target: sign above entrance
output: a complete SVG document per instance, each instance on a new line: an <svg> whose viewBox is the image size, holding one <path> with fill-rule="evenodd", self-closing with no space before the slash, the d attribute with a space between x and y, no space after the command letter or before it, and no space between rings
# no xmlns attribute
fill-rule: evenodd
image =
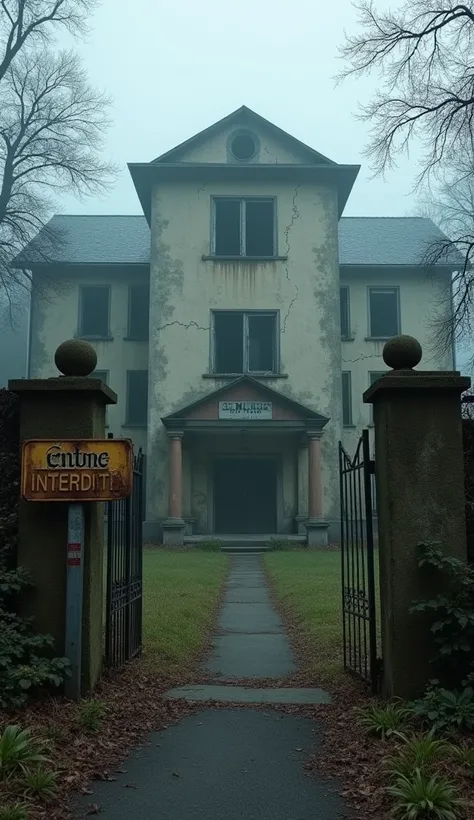
<svg viewBox="0 0 474 820"><path fill-rule="evenodd" d="M272 402L252 401L221 401L219 404L219 419L250 420L272 420Z"/></svg>
<svg viewBox="0 0 474 820"><path fill-rule="evenodd" d="M22 497L29 501L56 501L71 502L94 501L110 501L128 497L131 492L133 476L132 457L132 443L128 440L99 440L95 439L79 440L31 440L23 442L22 453Z"/></svg>

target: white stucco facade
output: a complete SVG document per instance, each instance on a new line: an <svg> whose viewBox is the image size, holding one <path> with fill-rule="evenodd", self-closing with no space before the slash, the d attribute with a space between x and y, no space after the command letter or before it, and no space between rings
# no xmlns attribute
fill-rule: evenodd
<svg viewBox="0 0 474 820"><path fill-rule="evenodd" d="M272 491L261 489L263 508L274 496L275 514L258 519L258 499L247 502L254 511L246 523L269 528L267 535L305 533L305 521L315 515L333 540L337 540L339 508L338 441L353 453L362 429L371 423L370 410L361 400L373 374L386 370L382 359L383 339L370 339L369 288L387 288L397 291L399 331L417 337L424 348L423 369L454 369L452 352L436 351L434 317L450 312L450 278L448 270L427 275L419 264L339 264L339 220L358 169L333 163L262 120L242 110L152 163L130 167L149 228L149 260L131 252L129 246L98 261L91 251L84 264L60 263L51 268L37 267L34 278L43 284L33 291L30 332L29 377L54 377L53 352L63 340L81 334L79 319L83 287L108 286L109 296L107 338L90 338L98 354L97 370L106 372L107 384L118 393L118 405L108 409L108 429L115 436L128 436L147 453L147 493L145 534L150 539L161 540L169 520L179 529L181 518L184 534L218 534L223 521L236 526L228 507L234 491L237 505L247 503L237 483L248 480L252 495L261 492L252 470L269 477ZM271 315L274 329L272 368L265 372L216 372L216 314L221 311L246 316ZM273 202L273 253L260 257L216 254L216 218L214 201L221 199ZM238 400L267 400L273 408L268 422L223 423L214 391L236 390ZM148 283L147 338L129 338L130 287ZM140 424L130 424L130 373L148 371L147 409ZM256 146L250 161L237 163L229 154L233 134L250 134ZM341 339L340 287L348 288L350 327L347 336ZM342 373L350 373L350 412L343 413ZM109 219L109 247L121 245L123 228ZM317 438L319 442L309 459L321 474L313 484L308 463L308 440ZM222 475L235 484L230 495L222 496ZM179 441L170 460L170 441L179 437ZM76 231L90 230L86 222L79 223ZM246 383L237 380L246 373L253 377ZM171 497L179 485L179 500ZM232 463L239 478L232 478Z"/></svg>

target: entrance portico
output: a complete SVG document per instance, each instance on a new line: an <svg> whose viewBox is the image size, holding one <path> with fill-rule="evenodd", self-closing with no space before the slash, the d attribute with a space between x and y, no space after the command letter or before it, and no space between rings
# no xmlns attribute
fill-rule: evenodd
<svg viewBox="0 0 474 820"><path fill-rule="evenodd" d="M327 418L250 377L238 378L202 399L162 419L168 433L169 449L169 492L168 517L163 523L163 544L181 546L186 535L218 536L223 535L261 535L276 536L305 535L310 546L327 544L327 525L324 520L323 497L323 469L320 444Z"/></svg>

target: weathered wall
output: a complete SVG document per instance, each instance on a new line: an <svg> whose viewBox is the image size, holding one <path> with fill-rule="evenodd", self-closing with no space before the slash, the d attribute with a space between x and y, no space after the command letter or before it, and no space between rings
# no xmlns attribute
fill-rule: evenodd
<svg viewBox="0 0 474 820"><path fill-rule="evenodd" d="M146 428L125 426L126 402L126 370L146 370L148 366L148 341L126 341L128 317L128 288L130 284L148 280L148 274L137 270L127 276L119 269L112 269L108 274L99 268L92 270L76 269L70 272L61 272L56 284L48 273L48 285L42 284L40 292L33 295L31 309L30 378L46 378L58 375L54 362L54 353L59 344L77 334L79 317L79 292L81 284L111 285L110 320L111 341L92 340L98 358L97 369L108 371L107 383L118 395L118 405L107 408L107 432L111 432L117 437L129 436L137 447L146 448Z"/></svg>
<svg viewBox="0 0 474 820"><path fill-rule="evenodd" d="M401 333L415 336L421 343L423 350L423 358L417 370L454 370L452 350L443 352L436 348L436 329L433 320L440 310L448 311L450 307L450 277L446 274L429 274L412 269L395 269L391 272L366 269L348 271L342 268L340 285L350 287L350 311L352 340L342 340L342 371L351 371L352 395L352 412L353 428L343 428L343 444L351 455L354 451L363 428L372 423L372 406L363 404L362 394L370 385L370 373L388 371L382 357L384 341L369 341L368 287L399 287Z"/></svg>
<svg viewBox="0 0 474 820"><path fill-rule="evenodd" d="M314 185L293 185L278 183L203 184L164 184L154 190L152 201L152 225L149 364L150 378L147 498L147 517L149 524L167 516L167 462L168 444L161 418L221 386L222 382L202 377L209 372L211 308L280 310L281 370L288 378L267 380L267 384L331 418L323 437L325 515L330 519L337 517L337 443L340 433L340 384L339 279L337 259L337 201L335 191ZM211 196L219 194L277 196L278 254L288 256L288 261L254 263L203 261L202 256L210 253Z"/></svg>

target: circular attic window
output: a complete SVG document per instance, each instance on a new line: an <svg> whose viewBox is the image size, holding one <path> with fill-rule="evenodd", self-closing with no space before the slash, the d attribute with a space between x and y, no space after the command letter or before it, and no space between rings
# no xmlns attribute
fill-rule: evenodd
<svg viewBox="0 0 474 820"><path fill-rule="evenodd" d="M230 141L230 150L235 159L242 161L247 161L253 158L257 151L257 146L255 138L250 133L238 133L233 136Z"/></svg>

